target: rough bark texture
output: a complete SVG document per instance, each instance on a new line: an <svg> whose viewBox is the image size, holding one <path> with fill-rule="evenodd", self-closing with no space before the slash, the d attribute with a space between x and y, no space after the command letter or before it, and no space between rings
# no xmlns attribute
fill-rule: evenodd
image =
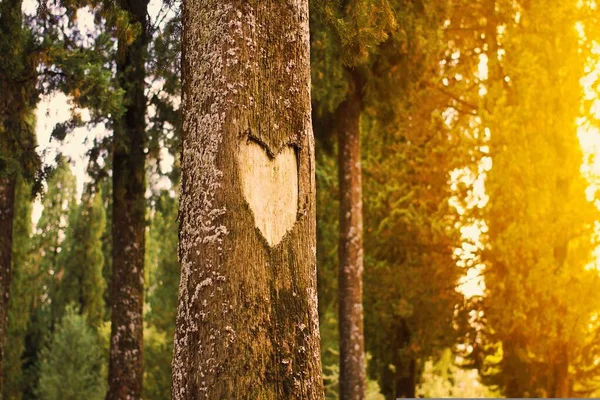
<svg viewBox="0 0 600 400"><path fill-rule="evenodd" d="M12 244L14 205L15 183L14 179L5 177L0 179L0 397L2 397L3 389L3 376L4 346L6 342L7 335L8 313L11 278L11 266Z"/></svg>
<svg viewBox="0 0 600 400"><path fill-rule="evenodd" d="M362 177L360 141L360 115L362 107L359 89L356 84L347 99L340 105L336 113L336 127L338 136L339 152L340 228L339 249L339 321L340 343L340 399L363 399L365 395L365 367L362 289L363 261Z"/></svg>
<svg viewBox="0 0 600 400"><path fill-rule="evenodd" d="M142 318L144 273L145 221L145 157L146 137L145 128L146 98L144 94L145 62L148 38L147 33L147 0L121 1L120 6L128 12L131 24L139 24L141 32L131 44L127 44L125 40L119 42L117 72L120 85L125 91L125 101L126 111L123 117L115 123L113 145L113 215L112 224L113 246L113 259L111 309L111 335L107 399L140 399L142 392L143 368L143 329Z"/></svg>
<svg viewBox="0 0 600 400"><path fill-rule="evenodd" d="M182 189L180 211L180 259L182 270L173 362L173 399L323 399L320 358L316 282L316 237L314 141L311 125L308 12L308 0L190 0L183 3L183 114ZM298 179L281 179L295 174Z"/></svg>

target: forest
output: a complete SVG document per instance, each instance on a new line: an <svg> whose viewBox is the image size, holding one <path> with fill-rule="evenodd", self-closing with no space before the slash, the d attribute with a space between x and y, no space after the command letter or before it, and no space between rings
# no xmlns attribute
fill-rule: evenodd
<svg viewBox="0 0 600 400"><path fill-rule="evenodd" d="M600 10L596 0L0 0L0 400L157 399L302 399L385 400L401 398L559 398L600 397Z"/></svg>

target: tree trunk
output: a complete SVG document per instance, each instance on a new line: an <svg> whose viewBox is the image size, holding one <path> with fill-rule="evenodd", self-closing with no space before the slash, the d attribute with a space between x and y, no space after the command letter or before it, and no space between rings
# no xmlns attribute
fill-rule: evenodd
<svg viewBox="0 0 600 400"><path fill-rule="evenodd" d="M146 144L145 121L146 108L145 85L145 63L148 39L147 30L147 0L121 1L120 7L128 13L130 24L139 24L141 31L130 45L124 40L119 41L117 65L117 74L120 86L125 90L125 101L126 111L121 119L115 122L113 145L113 215L112 224L113 246L113 262L111 298L111 335L107 399L140 399L142 392L143 366L143 328L142 319L144 272L145 222L145 192L146 188L145 175L145 150Z"/></svg>
<svg viewBox="0 0 600 400"><path fill-rule="evenodd" d="M552 353L552 362L550 372L552 374L550 381L552 385L549 392L549 397L554 398L567 398L571 396L571 386L569 376L569 363L568 346L566 343L562 343L557 346L558 348ZM562 332L562 327L559 327L559 332Z"/></svg>
<svg viewBox="0 0 600 400"><path fill-rule="evenodd" d="M182 186L180 208L180 260L182 269L173 359L173 399L257 399L320 399L324 396L320 360L316 281L316 237L314 140L311 126L308 0L190 0L183 3L183 116Z"/></svg>
<svg viewBox="0 0 600 400"><path fill-rule="evenodd" d="M362 180L360 134L360 116L362 108L359 86L354 78L353 89L346 100L338 108L336 115L336 127L338 136L340 208L339 230L340 228L339 248L339 315L340 351L340 399L363 399L366 393L362 291L363 257Z"/></svg>
<svg viewBox="0 0 600 400"><path fill-rule="evenodd" d="M412 358L410 359L404 360L396 365L395 398L416 398L416 360Z"/></svg>
<svg viewBox="0 0 600 400"><path fill-rule="evenodd" d="M0 398L4 390L3 382L4 370L3 366L4 356L4 346L6 342L8 327L8 313L11 279L11 263L12 247L13 225L15 186L15 182L14 178L6 177L0 177Z"/></svg>

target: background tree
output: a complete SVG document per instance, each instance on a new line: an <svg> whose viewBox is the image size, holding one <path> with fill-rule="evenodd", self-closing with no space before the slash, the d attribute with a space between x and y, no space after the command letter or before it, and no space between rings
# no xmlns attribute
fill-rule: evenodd
<svg viewBox="0 0 600 400"><path fill-rule="evenodd" d="M33 45L31 37L23 25L20 0L2 1L0 8L0 53L4 54L5 60L0 68L0 221L0 393L3 393L3 378L4 348L6 341L11 281L13 220L15 212L15 193L17 179L22 176L32 179L38 170L39 159L35 151L35 134L33 128L34 119L32 114L36 101L35 82L27 78L35 72Z"/></svg>
<svg viewBox="0 0 600 400"><path fill-rule="evenodd" d="M40 352L45 345L50 331L54 329L54 325L58 322L58 309L52 301L60 286L60 281L64 273L63 264L64 255L67 251L65 244L70 217L77 208L76 197L76 180L69 165L62 160L47 181L47 188L42 202L43 210L37 224L30 243L31 248L28 262L31 266L31 271L27 284L29 288L28 298L30 310L30 314L24 339L25 343L25 348L22 355L23 362L24 398L34 398L39 378L37 365Z"/></svg>
<svg viewBox="0 0 600 400"><path fill-rule="evenodd" d="M312 26L313 91L316 104L316 129L326 150L328 141L327 131L334 129L335 111L346 95L345 71L349 68L365 82L361 93L362 111L350 113L363 116L354 123L368 145L362 149L362 163L367 179L363 185L366 217L365 224L365 304L367 308L367 347L374 356L369 369L372 377L379 380L383 393L390 397L414 397L422 363L453 343L452 318L454 307L460 298L454 287L461 273L452 259L453 247L459 244L458 218L455 210L447 205L452 193L447 183L453 169L468 165L473 157L467 152L473 144L460 130L469 122L447 117L457 112L459 100L439 89L455 72L443 64L449 44L443 40L442 30L450 14L446 2L345 2L347 27L339 20L341 14L329 5L317 4ZM331 299L330 288L335 281L326 266L334 262L328 237L319 236L320 299ZM319 232L330 232L332 225L330 207L337 207L329 198L336 188L325 175L319 184ZM331 168L326 156L318 157L318 179ZM321 324L329 318L321 305Z"/></svg>
<svg viewBox="0 0 600 400"><path fill-rule="evenodd" d="M39 398L48 399L79 399L83 398L100 400L104 398L106 390L106 377L105 360L100 339L83 316L79 315L78 307L67 307L64 317L57 327L50 342L46 345L41 353L39 368L40 372L40 382L38 392Z"/></svg>
<svg viewBox="0 0 600 400"><path fill-rule="evenodd" d="M493 166L486 179L486 190L491 198L483 213L490 232L486 234L487 245L482 257L486 265L486 292L475 315L479 315L477 340L474 353L479 359L480 370L487 383L495 385L507 396L568 397L574 395L578 373L589 368L582 354L588 352L591 332L596 328L590 325L598 306L594 288L598 283L597 271L586 267L591 261L593 226L598 214L593 204L586 199L586 182L579 172L583 159L577 136L577 119L580 115L582 91L579 80L584 74L585 54L579 50L579 38L574 26L581 14L577 5L568 2L553 2L552 7L542 1L510 4L500 2L487 10L488 61L489 79L481 120L491 131L489 145Z"/></svg>
<svg viewBox="0 0 600 400"><path fill-rule="evenodd" d="M146 149L147 138L145 130L146 125L145 66L148 41L148 18L147 14L148 0L137 0L132 2L122 1L117 4L125 13L124 29L119 32L118 48L116 61L118 85L124 90L124 112L122 117L113 119L112 166L113 171L112 192L112 248L113 256L111 280L111 342L109 370L109 389L106 399L116 399L126 397L141 398L143 378L143 304L145 231Z"/></svg>
<svg viewBox="0 0 600 400"><path fill-rule="evenodd" d="M169 398L171 393L171 379L172 375L170 363L173 352L173 339L175 331L175 325L177 305L177 295L180 271L177 255L178 229L179 225L177 220L178 204L177 198L169 191L163 190L157 200L149 229L146 264L149 278L148 283L147 296L149 309L144 316L147 325L145 329L144 378L144 398L157 399Z"/></svg>
<svg viewBox="0 0 600 400"><path fill-rule="evenodd" d="M90 193L88 187L88 191L84 192L81 203L75 212L65 239L65 251L62 260L64 273L63 273L58 291L53 297L53 301L59 308L70 304L74 306L76 311L83 315L92 327L98 328L104 319L105 312L104 297L104 290L106 285L102 275L104 260L102 249L101 237L105 230L106 219L101 193ZM62 318L63 310L57 310L58 318Z"/></svg>
<svg viewBox="0 0 600 400"><path fill-rule="evenodd" d="M362 295L363 251L362 180L360 139L360 119L364 106L364 91L369 77L368 73L370 64L374 60L371 55L395 27L395 17L388 1L357 1L329 3L317 1L313 2L315 11L312 24L313 64L313 92L317 106L317 115L321 114L328 121L324 125L337 135L338 152L339 208L339 259L338 288L340 344L340 395L346 399L363 398L365 394L365 367Z"/></svg>
<svg viewBox="0 0 600 400"><path fill-rule="evenodd" d="M30 262L31 208L31 185L24 182L22 178L17 181L15 193L15 213L13 226L12 269L12 275L10 292L12 295L10 299L8 313L8 326L4 370L3 399L20 399L23 388L24 382L22 371L22 362L21 358L25 345L25 336L31 310L31 282L34 268Z"/></svg>
<svg viewBox="0 0 600 400"><path fill-rule="evenodd" d="M21 0L3 2L0 11L0 51L7 56L0 70L0 104L1 108L0 131L0 216L2 223L0 238L0 317L0 392L2 384L3 349L5 340L10 281L10 257L12 245L12 221L14 213L14 193L16 181L21 177L32 184L32 192L38 193L50 167L42 165L36 147L34 110L39 100L39 95L59 90L72 95L73 103L81 107L91 107L94 122L99 119L98 115L120 114L120 91L112 89L110 78L111 71L104 69L104 57L112 45L103 34L90 41L93 46L86 46L79 31L74 24L78 9L87 5L95 6L95 2L40 2L35 18L27 18L23 13ZM68 125L60 124L54 133L58 138L63 137L67 126L82 122L76 114Z"/></svg>

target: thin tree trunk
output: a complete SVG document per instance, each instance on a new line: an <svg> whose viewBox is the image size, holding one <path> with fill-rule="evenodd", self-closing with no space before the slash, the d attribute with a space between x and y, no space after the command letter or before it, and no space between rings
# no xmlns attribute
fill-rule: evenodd
<svg viewBox="0 0 600 400"><path fill-rule="evenodd" d="M395 398L416 398L416 360L412 358L396 364L396 367Z"/></svg>
<svg viewBox="0 0 600 400"><path fill-rule="evenodd" d="M549 391L549 397L554 398L567 398L571 396L571 385L569 377L569 364L568 345L565 343L561 343L552 353L552 364L550 369L551 377L550 381L552 386ZM562 326L559 326L558 332L562 334Z"/></svg>
<svg viewBox="0 0 600 400"><path fill-rule="evenodd" d="M568 367L569 367L567 358L563 358L563 353L559 358L552 367L553 381L553 386L549 397L554 398L567 398L571 396L570 384L569 380Z"/></svg>
<svg viewBox="0 0 600 400"><path fill-rule="evenodd" d="M336 127L338 136L340 208L339 269L339 321L340 343L340 399L363 399L365 395L365 368L362 287L363 261L362 179L360 136L360 116L362 108L359 85L355 81L353 89L346 100L340 105L336 113Z"/></svg>
<svg viewBox="0 0 600 400"><path fill-rule="evenodd" d="M8 331L8 311L10 295L13 229L14 206L15 190L16 185L15 172L10 170L11 157L15 157L16 153L12 135L20 134L19 116L21 116L26 103L20 95L30 88L15 85L15 76L19 76L14 67L21 61L22 54L20 50L22 26L21 0L2 0L0 4L0 50L3 60L0 70L0 141L0 399L4 391L4 348L6 343Z"/></svg>
<svg viewBox="0 0 600 400"><path fill-rule="evenodd" d="M180 208L180 259L182 270L173 359L173 399L257 399L322 399L324 395L321 373L316 286L316 241L314 141L311 122L308 0L247 0L190 0L183 3L183 116L182 186Z"/></svg>
<svg viewBox="0 0 600 400"><path fill-rule="evenodd" d="M146 110L145 83L145 63L148 39L147 30L147 0L121 1L120 7L128 12L130 24L139 24L141 31L132 43L128 44L125 39L119 41L117 68L117 74L120 85L125 91L124 95L126 111L122 118L115 122L113 145L113 215L112 224L113 246L113 259L111 307L111 335L107 400L115 399L140 399L142 394L143 368L143 328L142 319L144 272L145 224L145 192L146 188L145 173L145 150L146 144L145 121Z"/></svg>
<svg viewBox="0 0 600 400"><path fill-rule="evenodd" d="M11 265L14 209L15 183L14 178L2 177L0 180L0 397L2 397L4 387L3 383L4 370L3 366L4 356L4 347L7 339L8 321L8 311L10 294L11 276Z"/></svg>

